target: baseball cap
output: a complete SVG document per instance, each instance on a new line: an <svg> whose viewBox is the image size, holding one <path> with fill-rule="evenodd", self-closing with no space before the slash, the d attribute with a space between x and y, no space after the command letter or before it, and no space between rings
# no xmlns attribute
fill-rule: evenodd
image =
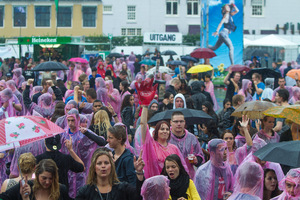
<svg viewBox="0 0 300 200"><path fill-rule="evenodd" d="M47 148L52 151L57 151L61 149L61 143L60 141L61 137L58 133L58 135L53 136L55 137L47 138L45 139L45 143Z"/></svg>

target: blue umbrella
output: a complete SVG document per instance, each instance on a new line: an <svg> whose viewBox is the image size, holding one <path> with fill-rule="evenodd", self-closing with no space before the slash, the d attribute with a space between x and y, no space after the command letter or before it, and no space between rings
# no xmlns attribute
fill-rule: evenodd
<svg viewBox="0 0 300 200"><path fill-rule="evenodd" d="M139 62L140 64L151 65L156 65L156 61L154 61L150 59L146 58L148 59L145 59Z"/></svg>
<svg viewBox="0 0 300 200"><path fill-rule="evenodd" d="M177 60L173 60L166 63L166 64L178 66L179 65L187 66L187 63L183 61Z"/></svg>
<svg viewBox="0 0 300 200"><path fill-rule="evenodd" d="M187 62L191 61L196 63L199 61L197 59L190 56L180 56L181 60Z"/></svg>

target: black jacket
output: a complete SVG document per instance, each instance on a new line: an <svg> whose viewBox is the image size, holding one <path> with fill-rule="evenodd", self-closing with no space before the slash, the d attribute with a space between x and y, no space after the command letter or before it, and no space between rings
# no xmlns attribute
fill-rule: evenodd
<svg viewBox="0 0 300 200"><path fill-rule="evenodd" d="M137 187L132 186L129 184L125 182L121 182L113 185L111 192L108 193L107 200L142 200L142 198L140 195L142 183L141 181L137 181ZM101 199L101 198L95 186L93 185L86 185L82 187L81 187L77 193L75 200L97 200Z"/></svg>
<svg viewBox="0 0 300 200"><path fill-rule="evenodd" d="M173 97L175 97L177 93L174 87L175 86L169 85L168 90L167 88L166 92L169 92L175 96Z"/></svg>
<svg viewBox="0 0 300 200"><path fill-rule="evenodd" d="M192 97L191 95L194 105L195 109L200 110L202 110L202 103L206 101L207 101L207 100L206 96L202 93L201 89L202 85L200 81L196 81L191 84L192 90Z"/></svg>
<svg viewBox="0 0 300 200"><path fill-rule="evenodd" d="M134 160L134 155L127 149L125 149L125 150L121 156L115 161L115 166L117 175L119 180L123 182L127 182L132 185L135 186L136 184L136 175L133 162ZM114 155L114 152L113 153Z"/></svg>
<svg viewBox="0 0 300 200"><path fill-rule="evenodd" d="M236 110L232 107L229 107L226 111L224 115L223 128L226 129L232 126L234 122L234 119L236 119L232 116L230 115Z"/></svg>

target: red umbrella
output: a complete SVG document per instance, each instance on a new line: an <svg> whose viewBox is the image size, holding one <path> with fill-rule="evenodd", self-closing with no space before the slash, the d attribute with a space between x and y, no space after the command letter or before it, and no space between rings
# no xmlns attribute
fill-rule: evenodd
<svg viewBox="0 0 300 200"><path fill-rule="evenodd" d="M212 50L208 48L197 48L199 49L195 49L191 54L190 53L191 57L203 59L201 58L212 58L216 56L215 52Z"/></svg>
<svg viewBox="0 0 300 200"><path fill-rule="evenodd" d="M68 61L72 62L76 62L86 64L88 64L88 61L85 59L78 57L74 57L76 58L72 58Z"/></svg>
<svg viewBox="0 0 300 200"><path fill-rule="evenodd" d="M233 72L241 72L246 71L247 72L251 70L250 68L244 65L236 64L237 65L232 65L225 69L225 71L229 71L230 68Z"/></svg>
<svg viewBox="0 0 300 200"><path fill-rule="evenodd" d="M35 116L21 116L19 117L11 117L4 119L0 120L0 152L17 147L23 146L36 141L41 140L45 138L52 137L57 134L63 133L64 130L49 120L41 117Z"/></svg>

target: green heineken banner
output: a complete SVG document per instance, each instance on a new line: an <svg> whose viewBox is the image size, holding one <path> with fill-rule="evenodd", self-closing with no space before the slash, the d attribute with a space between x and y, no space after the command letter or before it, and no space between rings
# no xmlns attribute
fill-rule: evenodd
<svg viewBox="0 0 300 200"><path fill-rule="evenodd" d="M68 44L72 42L72 37L21 37L23 38L18 38L18 44Z"/></svg>

